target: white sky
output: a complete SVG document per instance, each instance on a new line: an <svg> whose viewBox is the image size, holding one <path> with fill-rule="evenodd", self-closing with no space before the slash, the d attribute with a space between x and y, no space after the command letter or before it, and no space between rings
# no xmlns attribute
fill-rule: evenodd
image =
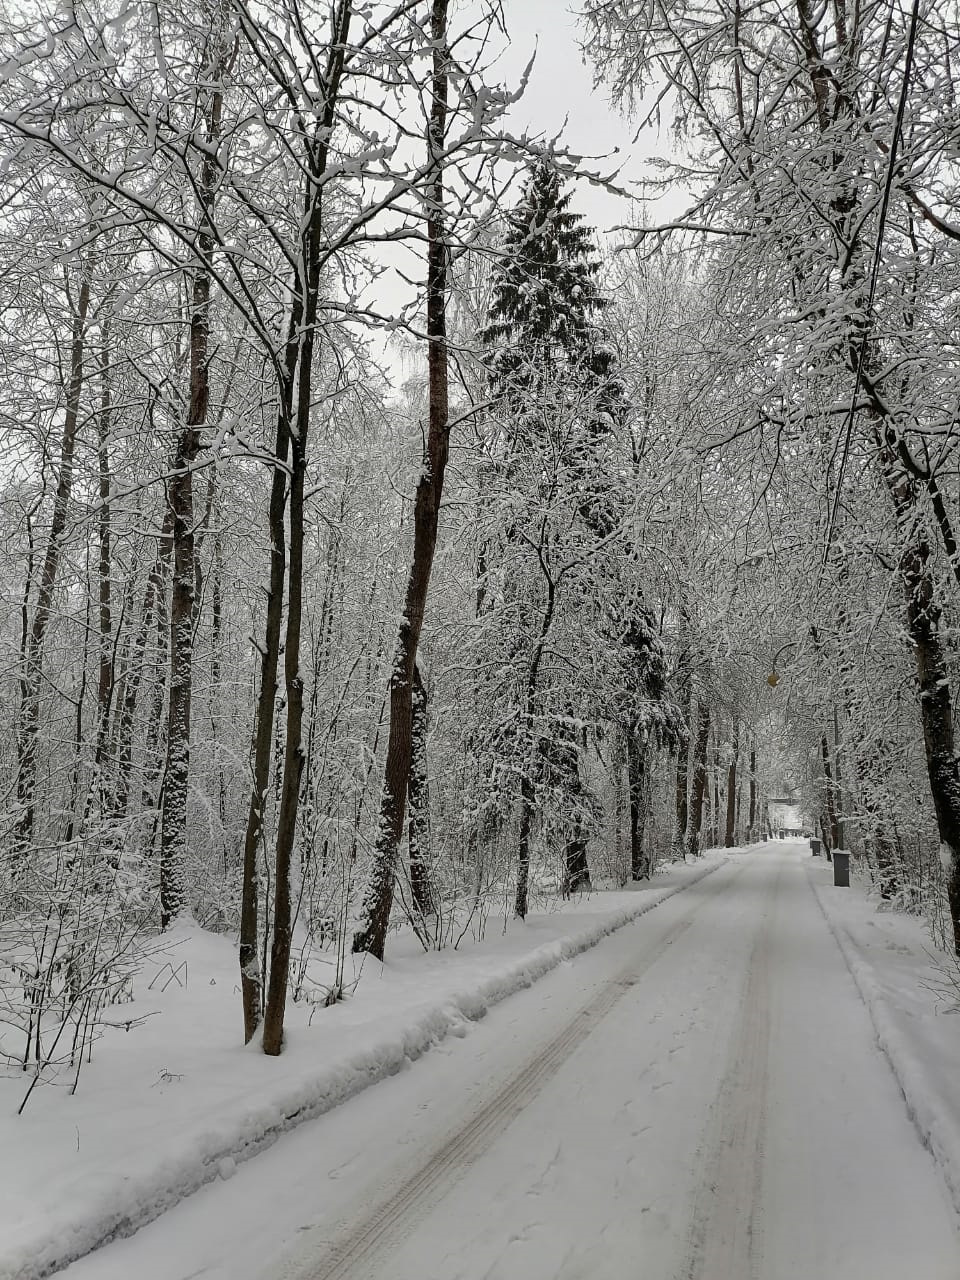
<svg viewBox="0 0 960 1280"><path fill-rule="evenodd" d="M607 175L619 170L616 182L639 195L647 158L669 150L653 128L646 128L635 142L636 127L610 105L605 87L594 88L592 66L586 63L579 47L582 30L575 16L575 5L559 0L504 0L503 6L510 42L489 73L489 82L499 81L515 91L532 56L535 60L525 93L509 113L508 128L515 134L542 135L546 141L558 137L557 145L584 157L582 169ZM584 180L580 180L572 205L601 236L615 227L631 221L637 214L632 201ZM410 296L410 285L391 271L379 279L374 291L380 308L400 307ZM406 375L399 365L407 365L389 339L380 352L400 379ZM417 269L403 251L397 251L398 269L406 276L416 275ZM679 201L667 198L650 207L653 219L663 215L663 205L675 209ZM510 199L520 194L518 186Z"/></svg>
<svg viewBox="0 0 960 1280"><path fill-rule="evenodd" d="M505 0L503 6L512 42L500 65L507 84L516 85L530 56L537 54L527 91L512 112L513 129L553 135L563 126L561 144L579 155L598 157L593 163L586 159L583 167L607 173L620 164L622 185L636 185L644 176L644 160L661 149L655 133L648 128L634 144L635 127L610 106L605 88L594 88L592 65L586 65L578 44L583 32L570 6L559 0ZM574 207L601 233L630 219L630 203L584 181L577 194Z"/></svg>

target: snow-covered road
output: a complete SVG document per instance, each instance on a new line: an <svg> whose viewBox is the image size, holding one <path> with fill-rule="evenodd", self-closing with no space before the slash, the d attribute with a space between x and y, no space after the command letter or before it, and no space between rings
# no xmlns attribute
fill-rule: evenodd
<svg viewBox="0 0 960 1280"><path fill-rule="evenodd" d="M958 1280L960 1243L938 1172L916 1137L889 1066L877 1048L868 1016L806 878L807 845L770 844L741 856L518 995L402 1073L294 1132L223 1182L211 1184L127 1241L119 1241L67 1269L69 1280L366 1280L633 1280Z"/></svg>

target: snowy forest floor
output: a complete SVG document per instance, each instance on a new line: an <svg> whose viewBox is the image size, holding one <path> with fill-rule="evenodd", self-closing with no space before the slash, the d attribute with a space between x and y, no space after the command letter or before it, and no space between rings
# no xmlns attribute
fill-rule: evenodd
<svg viewBox="0 0 960 1280"><path fill-rule="evenodd" d="M421 954L397 946L384 967L367 968L353 999L294 1025L289 1051L277 1062L237 1048L232 945L223 938L188 932L178 953L189 959L189 985L168 987L161 1015L100 1045L75 1097L51 1086L15 1119L23 1081L4 1081L3 1163L0 1277L27 1280L88 1251L112 1232L133 1230L210 1178L218 1180L137 1234L73 1265L68 1280L235 1280L379 1276L386 1256L393 1280L623 1277L784 1280L798 1278L955 1280L960 1249L954 1230L960 1208L960 1105L951 1081L960 1050L960 1016L948 1016L927 936L918 920L876 910L861 884L834 889L830 866L810 857L805 842L768 844L667 871L647 888L594 895L455 953ZM301 1128L240 1169L235 1163L342 1100L334 1113ZM351 1102L349 1096L389 1074L395 1078ZM438 1048L408 1073L400 1070L435 1044Z"/></svg>
<svg viewBox="0 0 960 1280"><path fill-rule="evenodd" d="M130 1234L211 1179L231 1176L237 1164L260 1152L280 1135L404 1067L448 1036L463 1036L486 1009L721 866L723 854L708 854L695 864L665 867L648 884L578 896L520 920L489 917L480 943L467 934L458 948L425 953L409 929L391 936L385 965L365 956L360 971L347 955L347 977L356 987L349 999L325 1009L307 1001L289 1006L283 1056L266 1059L255 1044L242 1048L236 947L230 938L185 925L170 931L135 981L133 1000L109 1011L117 1027L105 1029L71 1096L72 1070L37 1086L22 1115L16 1114L31 1077L14 1073L0 1079L0 1150L17 1155L0 1162L0 1280L34 1280L86 1254L113 1236ZM325 952L310 969L316 979L332 969L332 955Z"/></svg>

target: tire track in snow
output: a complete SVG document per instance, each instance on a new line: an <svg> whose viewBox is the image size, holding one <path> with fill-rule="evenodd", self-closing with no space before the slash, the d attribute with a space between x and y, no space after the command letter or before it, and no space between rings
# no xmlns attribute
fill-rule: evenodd
<svg viewBox="0 0 960 1280"><path fill-rule="evenodd" d="M770 973L772 920L782 873L782 867L769 886L763 905L763 917L751 953L728 1065L712 1108L702 1152L707 1169L694 1199L686 1263L680 1273L682 1280L757 1280L762 1259L762 1180L767 1103L770 1020Z"/></svg>
<svg viewBox="0 0 960 1280"><path fill-rule="evenodd" d="M436 1151L425 1163L392 1194L332 1244L330 1256L318 1265L295 1264L282 1274L289 1280L358 1280L372 1274L379 1253L403 1240L427 1211L442 1199L455 1183L535 1097L618 1002L692 925L702 906L742 873L742 866L717 881L711 876L703 889L707 896L694 904L686 915L656 940L650 940L644 953L612 978L574 1016L571 1021Z"/></svg>

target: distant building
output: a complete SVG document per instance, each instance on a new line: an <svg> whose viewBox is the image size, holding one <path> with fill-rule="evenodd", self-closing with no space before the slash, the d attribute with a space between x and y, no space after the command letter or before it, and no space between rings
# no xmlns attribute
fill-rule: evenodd
<svg viewBox="0 0 960 1280"><path fill-rule="evenodd" d="M770 798L767 803L767 819L772 838L798 838L802 836L806 825L800 804L792 797Z"/></svg>

